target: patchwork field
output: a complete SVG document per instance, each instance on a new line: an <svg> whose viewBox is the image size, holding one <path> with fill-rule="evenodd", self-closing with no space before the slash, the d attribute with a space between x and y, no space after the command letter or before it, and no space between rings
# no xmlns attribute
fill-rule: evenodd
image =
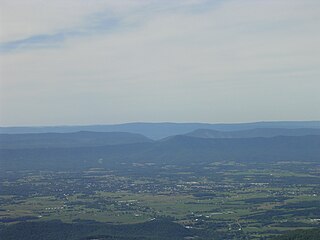
<svg viewBox="0 0 320 240"><path fill-rule="evenodd" d="M306 162L262 164L247 164L231 162L219 162L210 164L181 167L172 165L134 164L128 165L124 168L112 170L100 169L89 169L85 171L68 172L32 171L4 172L1 176L0 201L0 222L5 225L23 221L32 221L61 220L67 223L95 221L100 222L119 224L129 224L146 222L161 218L172 220L182 225L188 229L201 229L210 234L220 233L226 236L241 238L259 239L263 237L270 237L292 229L307 229L319 226L320 222L320 168L316 163Z"/></svg>

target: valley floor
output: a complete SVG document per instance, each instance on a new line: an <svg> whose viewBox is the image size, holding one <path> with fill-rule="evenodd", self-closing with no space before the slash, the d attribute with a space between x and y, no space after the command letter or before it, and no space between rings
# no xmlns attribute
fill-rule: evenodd
<svg viewBox="0 0 320 240"><path fill-rule="evenodd" d="M174 165L158 165L151 163L135 163L126 165L116 169L88 169L84 171L9 171L1 172L0 191L0 227L26 221L40 222L50 220L60 220L66 223L80 223L97 221L102 223L125 224L143 223L161 219L165 219L176 222L185 228L203 233L203 239L212 236L231 239L254 239L269 238L289 230L300 229L308 229L320 226L320 164L309 162L282 162L263 164L258 164L227 162L216 162L211 164L200 164L181 167Z"/></svg>

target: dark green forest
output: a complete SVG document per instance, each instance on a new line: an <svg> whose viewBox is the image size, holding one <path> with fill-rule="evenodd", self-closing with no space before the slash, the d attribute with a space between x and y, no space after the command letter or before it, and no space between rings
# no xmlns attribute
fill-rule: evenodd
<svg viewBox="0 0 320 240"><path fill-rule="evenodd" d="M70 224L59 221L35 222L23 222L11 225L1 226L0 231L0 239L3 240L73 240L98 239L128 239L132 240L139 239L154 239L156 240L183 239L188 236L192 236L192 232L178 224L164 220L156 220L139 224L119 225L105 224L93 222L87 222Z"/></svg>
<svg viewBox="0 0 320 240"><path fill-rule="evenodd" d="M141 240L160 240L205 239L216 239L221 240L227 237L222 234L217 233L213 235L208 231L195 230L187 229L178 224L165 219L136 224L116 225L99 223L92 221L70 224L59 221L29 222L23 222L10 225L0 225L0 240L86 240ZM320 228L304 230L295 230L271 239L273 240L320 240ZM237 235L237 239L246 239L246 236ZM261 236L261 240L266 239Z"/></svg>
<svg viewBox="0 0 320 240"><path fill-rule="evenodd" d="M297 230L289 232L281 236L276 237L272 240L319 240L320 238L320 230L318 227L317 229L303 230Z"/></svg>

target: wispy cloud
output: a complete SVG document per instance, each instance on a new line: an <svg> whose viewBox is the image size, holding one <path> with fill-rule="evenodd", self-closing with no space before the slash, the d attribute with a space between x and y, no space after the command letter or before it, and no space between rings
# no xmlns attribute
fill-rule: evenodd
<svg viewBox="0 0 320 240"><path fill-rule="evenodd" d="M166 2L168 1L159 2L155 1L145 2L143 1L139 4L135 4L130 7L126 7L124 12L121 5L120 9L112 9L112 1L109 1L107 4L103 5L103 9L98 9L90 10L79 15L77 20L69 28L63 27L63 22L54 24L50 30L50 27L45 31L33 34L23 38L4 41L0 38L0 52L4 53L16 51L30 50L40 48L46 48L59 47L66 40L72 38L89 36L108 33L118 30L123 31L143 23L146 19L164 12L176 12L191 11L194 13L199 13L208 9L214 3L216 4L220 1L187 1L183 3L176 1ZM10 19L3 19L2 25L8 24L8 27L3 27L10 31ZM37 9L38 0L33 0L30 5L33 5L35 9ZM31 24L37 25L41 19L36 19ZM22 10L16 7L17 13ZM2 35L10 35L2 31ZM21 21L20 23L23 28L23 24ZM64 15L68 14L67 11ZM35 10L33 12L37 14Z"/></svg>
<svg viewBox="0 0 320 240"><path fill-rule="evenodd" d="M36 35L23 39L1 43L0 44L0 53L6 53L14 51L18 51L29 50L40 48L47 48L60 47L63 42L68 39L72 38L83 37L90 35L97 34L104 34L112 31L120 27L120 19L115 19L103 17L99 14L100 15L95 16L93 21L88 24L72 29L66 29L62 31L56 33L50 34L42 34Z"/></svg>
<svg viewBox="0 0 320 240"><path fill-rule="evenodd" d="M69 33L56 33L58 34L48 35L38 35L34 36L24 39L13 41L7 42L0 44L0 52L4 53L14 51L33 48L40 48L57 46L57 44L65 40L66 36L71 34Z"/></svg>

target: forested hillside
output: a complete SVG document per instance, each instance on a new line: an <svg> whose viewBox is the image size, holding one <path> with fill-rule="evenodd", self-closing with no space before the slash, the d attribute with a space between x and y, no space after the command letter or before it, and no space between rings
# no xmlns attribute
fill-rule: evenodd
<svg viewBox="0 0 320 240"><path fill-rule="evenodd" d="M104 224L91 222L85 223L76 223L70 224L59 221L37 222L24 222L16 224L4 226L0 227L0 240L72 240L97 239L101 240L105 239L120 240L136 240L140 239L151 240L151 239L158 240L176 240L183 239L188 236L193 236L193 233L189 230L178 224L165 220L156 220L139 224L119 225Z"/></svg>
<svg viewBox="0 0 320 240"><path fill-rule="evenodd" d="M320 150L320 136L311 136L260 138L208 139L183 136L176 136L163 141L129 144L102 146L92 147L88 146L84 147L43 148L15 149L0 149L0 168L4 170L25 169L82 169L90 167L110 167L121 166L125 163L148 163L187 164L207 163L219 161L258 162L297 161L312 161L319 162Z"/></svg>
<svg viewBox="0 0 320 240"><path fill-rule="evenodd" d="M302 230L298 230L292 231L277 237L273 238L273 240L319 240L320 238L320 228L315 228L317 229Z"/></svg>

